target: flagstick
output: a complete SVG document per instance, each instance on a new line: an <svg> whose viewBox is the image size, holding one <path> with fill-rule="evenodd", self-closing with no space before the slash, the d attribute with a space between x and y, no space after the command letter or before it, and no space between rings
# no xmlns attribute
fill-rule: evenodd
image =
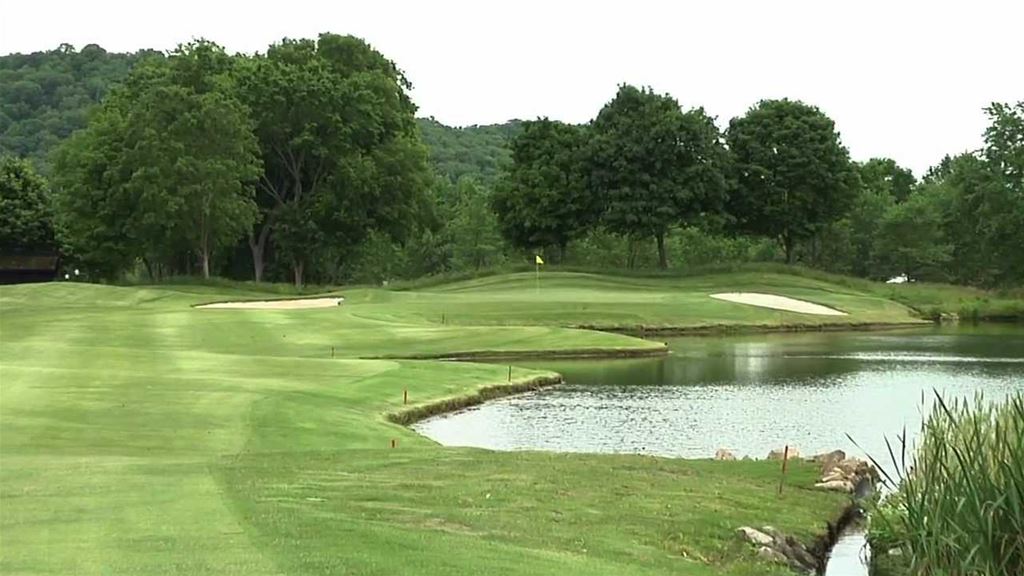
<svg viewBox="0 0 1024 576"><path fill-rule="evenodd" d="M535 264L536 286L536 292L539 296L539 267L540 263L535 260Z"/></svg>

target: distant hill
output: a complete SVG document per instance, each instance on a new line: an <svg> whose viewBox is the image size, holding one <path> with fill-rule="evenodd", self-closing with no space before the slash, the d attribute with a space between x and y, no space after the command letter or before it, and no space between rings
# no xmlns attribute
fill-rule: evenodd
<svg viewBox="0 0 1024 576"><path fill-rule="evenodd" d="M0 56L0 153L29 158L44 174L48 172L48 158L51 151L60 141L86 125L89 112L115 85L126 77L135 63L144 57L161 57L159 52L147 50L129 54L108 52L93 43L78 50L67 44L50 51ZM454 182L463 176L473 176L483 184L491 184L502 165L510 161L508 141L520 131L520 122L516 120L501 124L457 128L446 126L431 118L420 118L419 123L423 139L430 150L430 160L438 173Z"/></svg>
<svg viewBox="0 0 1024 576"><path fill-rule="evenodd" d="M65 44L53 50L28 54L15 54L0 56L0 154L11 154L31 159L43 172L47 172L48 154L54 146L74 131L86 125L89 109L100 101L114 85L126 77L132 66L141 58L161 56L157 51L145 50L130 54L111 53L96 45L90 44L78 51L72 46Z"/></svg>
<svg viewBox="0 0 1024 576"><path fill-rule="evenodd" d="M511 161L509 141L521 131L521 121L514 120L501 124L477 125L460 128L446 126L432 118L420 118L418 121L424 142L429 148L430 160L439 175L445 176L454 182L463 176L472 176L485 185L492 183L502 166Z"/></svg>

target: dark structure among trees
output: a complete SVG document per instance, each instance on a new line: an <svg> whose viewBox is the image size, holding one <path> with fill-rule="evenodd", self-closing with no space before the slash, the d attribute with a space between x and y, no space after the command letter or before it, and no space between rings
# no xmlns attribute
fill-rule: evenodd
<svg viewBox="0 0 1024 576"><path fill-rule="evenodd" d="M59 267L59 256L55 254L8 254L0 253L0 284L14 284L48 282L57 279Z"/></svg>

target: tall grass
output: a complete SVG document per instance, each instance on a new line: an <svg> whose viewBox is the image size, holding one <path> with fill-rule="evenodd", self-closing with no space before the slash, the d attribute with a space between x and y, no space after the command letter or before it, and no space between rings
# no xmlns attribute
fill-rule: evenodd
<svg viewBox="0 0 1024 576"><path fill-rule="evenodd" d="M909 454L906 433L899 440L898 451L889 446L890 471L883 473L885 481L893 491L877 507L872 516L871 542L882 567L887 565L890 572L926 576L1024 576L1024 393L1017 392L1001 402L991 402L980 396L973 399L945 401L938 393L936 404L922 428L914 454Z"/></svg>

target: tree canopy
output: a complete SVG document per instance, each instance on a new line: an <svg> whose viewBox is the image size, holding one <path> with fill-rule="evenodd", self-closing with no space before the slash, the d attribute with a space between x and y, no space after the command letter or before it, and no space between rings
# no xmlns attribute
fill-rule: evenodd
<svg viewBox="0 0 1024 576"><path fill-rule="evenodd" d="M248 229L255 215L252 189L260 166L247 112L231 94L231 60L218 45L202 41L179 47L165 60L152 60L135 69L130 78L107 99L88 127L74 136L60 149L56 165L59 202L65 239L73 254L109 276L128 268L137 257L152 266L183 252L195 255L204 276L209 277L211 252L234 242Z"/></svg>
<svg viewBox="0 0 1024 576"><path fill-rule="evenodd" d="M45 182L28 162L11 156L0 156L0 249L28 252L37 251L50 251L56 249L52 208Z"/></svg>
<svg viewBox="0 0 1024 576"><path fill-rule="evenodd" d="M720 210L726 190L726 153L720 141L720 134L712 119L700 108L683 112L673 97L623 84L613 100L604 106L593 122L588 153L588 167L591 187L604 208L602 219L610 231L634 238L656 238L659 256L659 267L666 268L668 263L664 240L671 226L683 224L699 224L705 212Z"/></svg>
<svg viewBox="0 0 1024 576"><path fill-rule="evenodd" d="M731 121L727 133L727 142L736 162L735 171L737 186L728 207L741 229L780 240L789 263L793 258L793 250L797 243L809 239L846 214L856 194L857 180L847 151L842 145L832 120L816 108L800 102L783 99L761 101L744 115Z"/></svg>
<svg viewBox="0 0 1024 576"><path fill-rule="evenodd" d="M513 246L525 249L534 249L550 246L558 247L563 256L567 243L593 224L599 213L599 207L588 184L584 165L587 141L585 128L546 119L523 122L523 131L512 141L512 163L499 180L493 200L502 233Z"/></svg>
<svg viewBox="0 0 1024 576"><path fill-rule="evenodd" d="M323 34L316 40L285 40L270 47L266 55L253 57L241 68L240 97L252 112L264 168L258 182L260 218L250 237L256 280L262 278L263 252L272 233L280 255L290 260L295 283L301 285L309 258L324 253L325 244L355 246L371 228L379 228L400 239L409 220L414 219L428 181L425 150L421 146L414 121L415 107L406 92L411 86L396 66L362 40L349 36Z"/></svg>

